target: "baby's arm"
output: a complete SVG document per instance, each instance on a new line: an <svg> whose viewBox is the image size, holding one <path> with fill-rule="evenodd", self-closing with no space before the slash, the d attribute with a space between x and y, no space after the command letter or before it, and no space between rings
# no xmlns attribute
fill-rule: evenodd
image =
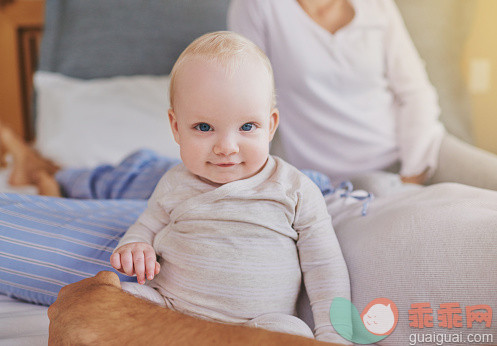
<svg viewBox="0 0 497 346"><path fill-rule="evenodd" d="M337 334L330 321L330 309L332 301L335 297L342 297L350 300L350 285L348 271L336 236L332 226L331 219L327 211L325 202L318 188L309 180L300 191L294 226L299 235L297 243L301 267L305 285L310 301L315 324L314 334L317 340L344 344L348 344L346 340Z"/></svg>
<svg viewBox="0 0 497 346"><path fill-rule="evenodd" d="M159 182L148 202L146 210L142 213L138 219L127 231L119 242L110 259L111 265L120 272L131 276L136 274L138 283L143 284L146 279L152 280L154 276L158 274L160 266L156 259L156 254L152 245L155 235L169 223L169 215L160 204L160 200L164 197L168 189L166 174Z"/></svg>

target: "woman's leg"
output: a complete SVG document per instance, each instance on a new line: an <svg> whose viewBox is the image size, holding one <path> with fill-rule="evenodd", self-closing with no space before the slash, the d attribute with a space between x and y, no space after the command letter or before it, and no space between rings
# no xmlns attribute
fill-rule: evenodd
<svg viewBox="0 0 497 346"><path fill-rule="evenodd" d="M462 141L451 135L447 134L442 141L439 156L438 166L428 184L432 184L444 182L454 182L486 189L497 190L497 155L491 153L475 147Z"/></svg>

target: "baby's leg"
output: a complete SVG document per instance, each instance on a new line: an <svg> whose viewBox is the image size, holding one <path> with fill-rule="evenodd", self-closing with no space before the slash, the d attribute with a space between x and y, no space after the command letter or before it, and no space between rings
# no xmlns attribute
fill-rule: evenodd
<svg viewBox="0 0 497 346"><path fill-rule="evenodd" d="M165 299L163 298L161 294L151 287L133 282L121 282L121 286L124 291L129 293L140 298L142 298L165 307L167 306Z"/></svg>
<svg viewBox="0 0 497 346"><path fill-rule="evenodd" d="M260 328L272 331L285 333L290 334L298 335L310 338L314 338L313 333L309 327L305 322L298 318L294 316L280 313L270 313L261 315L245 323L244 325L250 327Z"/></svg>

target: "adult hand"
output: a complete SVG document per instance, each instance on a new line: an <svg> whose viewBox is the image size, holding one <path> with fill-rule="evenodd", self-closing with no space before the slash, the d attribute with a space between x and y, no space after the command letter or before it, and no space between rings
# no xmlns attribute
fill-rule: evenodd
<svg viewBox="0 0 497 346"><path fill-rule="evenodd" d="M428 169L418 175L407 177L401 176L401 180L403 183L407 183L414 184L423 185L425 182L427 178L427 175Z"/></svg>
<svg viewBox="0 0 497 346"><path fill-rule="evenodd" d="M49 331L49 345L104 345L108 346L128 344L169 345L202 345L209 346L232 345L260 346L313 345L335 345L293 335L273 332L261 329L212 322L179 313L128 294L121 289L117 274L110 272L100 272L94 277L66 286L60 291L56 302L49 307L48 316L50 320Z"/></svg>
<svg viewBox="0 0 497 346"><path fill-rule="evenodd" d="M63 287L59 292L57 299L49 308L47 313L50 320L49 331L49 345L76 344L88 344L95 341L96 337L91 331L86 329L87 323L82 323L83 320L91 321L96 311L95 304L98 299L93 299L94 293L96 289L109 288L116 290L121 291L121 287L119 279L115 273L109 272L100 272L94 277L83 280Z"/></svg>

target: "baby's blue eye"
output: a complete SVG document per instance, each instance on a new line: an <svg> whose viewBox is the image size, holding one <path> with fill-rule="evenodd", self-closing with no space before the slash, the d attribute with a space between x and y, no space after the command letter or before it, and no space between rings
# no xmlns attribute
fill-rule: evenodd
<svg viewBox="0 0 497 346"><path fill-rule="evenodd" d="M243 125L242 124L241 129L243 131L251 131L254 125L255 124L249 123L247 123Z"/></svg>
<svg viewBox="0 0 497 346"><path fill-rule="evenodd" d="M196 124L195 129L196 129L203 132L206 132L211 130L211 126L205 123L201 123L197 125Z"/></svg>

